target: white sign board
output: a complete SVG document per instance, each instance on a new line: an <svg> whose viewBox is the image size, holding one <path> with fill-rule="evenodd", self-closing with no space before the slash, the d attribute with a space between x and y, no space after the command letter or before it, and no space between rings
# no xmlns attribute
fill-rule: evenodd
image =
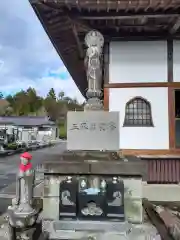
<svg viewBox="0 0 180 240"><path fill-rule="evenodd" d="M91 111L93 112L68 112L67 117L67 150L102 150L117 151L119 148L119 112Z"/></svg>

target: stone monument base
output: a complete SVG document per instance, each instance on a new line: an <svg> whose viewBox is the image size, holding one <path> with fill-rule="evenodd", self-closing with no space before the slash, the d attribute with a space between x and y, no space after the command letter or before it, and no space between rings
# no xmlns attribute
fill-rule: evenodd
<svg viewBox="0 0 180 240"><path fill-rule="evenodd" d="M85 151L73 151L75 152L66 151L60 156L54 156L53 160L44 162L44 171L45 183L44 187L43 212L43 218L50 219L57 222L60 218L61 207L60 204L61 184L67 177L71 177L79 182L82 177L86 179L90 182L97 182L103 179L105 180L110 179L116 178L123 182L124 188L123 198L124 200L123 204L124 208L125 221L133 223L143 223L142 192L142 179L146 177L146 164L142 161L137 158L120 158L115 152Z"/></svg>
<svg viewBox="0 0 180 240"><path fill-rule="evenodd" d="M126 221L124 222L109 222L104 221L104 222L97 221L91 222L93 221L57 221L59 222L53 221L43 221L43 231L48 233L49 237L48 239L58 240L63 239L74 239L78 240L82 239L95 240L95 239L102 240L107 240L111 239L120 240L139 240L156 239L154 238L157 234L157 229L150 224L134 225Z"/></svg>

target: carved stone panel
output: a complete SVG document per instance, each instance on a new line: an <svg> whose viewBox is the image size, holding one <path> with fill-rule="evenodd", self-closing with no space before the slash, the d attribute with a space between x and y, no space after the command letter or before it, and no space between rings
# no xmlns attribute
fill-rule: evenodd
<svg viewBox="0 0 180 240"><path fill-rule="evenodd" d="M67 133L67 146L68 150L102 150L117 151L119 148L119 112L109 112L98 111L94 112L68 112Z"/></svg>

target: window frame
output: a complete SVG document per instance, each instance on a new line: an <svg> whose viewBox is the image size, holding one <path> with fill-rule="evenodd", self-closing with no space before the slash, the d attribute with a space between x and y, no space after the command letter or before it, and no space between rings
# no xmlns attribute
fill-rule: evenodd
<svg viewBox="0 0 180 240"><path fill-rule="evenodd" d="M153 119L152 116L152 112L151 103L146 99L140 96L135 96L137 97L134 97L127 102L125 108L125 115L124 120L123 127L154 127ZM145 102L146 106L144 109L145 109L147 113L147 109L149 109L150 118L144 120L146 123L146 124L143 124L143 119L142 120L142 124L138 124L140 123L135 124L134 121L134 116L133 117L133 124L129 123L129 117L127 117L127 110L129 109L129 105L132 104L134 104L134 101L137 101L137 103L139 99L142 103L142 106ZM150 125L149 123L148 125L146 121L148 120L149 121L150 119ZM137 119L137 122L140 120L141 119ZM137 112L138 114L138 106L137 108ZM134 108L133 106L133 110L134 112ZM135 115L134 113L133 111L133 116L134 114ZM142 108L143 110L143 107ZM138 116L137 114L136 115Z"/></svg>

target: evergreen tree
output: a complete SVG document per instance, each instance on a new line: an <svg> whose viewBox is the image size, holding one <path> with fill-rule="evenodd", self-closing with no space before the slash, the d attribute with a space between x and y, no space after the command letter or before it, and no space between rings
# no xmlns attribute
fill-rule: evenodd
<svg viewBox="0 0 180 240"><path fill-rule="evenodd" d="M55 100L56 100L56 94L54 88L51 88L47 95L47 98L51 98Z"/></svg>
<svg viewBox="0 0 180 240"><path fill-rule="evenodd" d="M78 101L67 96L66 97L63 91L62 91L58 94L58 98L57 100L56 95L54 90L52 87L48 93L46 98L39 97L35 89L31 88L29 88L25 91L21 91L17 92L14 96L10 95L5 98L7 105L1 109L0 114L0 115L4 115L8 116L12 115L19 116L49 116L51 120L58 122L60 118L61 119L65 119L67 114L68 109L69 110L73 111L76 110L83 110L83 105L78 103Z"/></svg>

